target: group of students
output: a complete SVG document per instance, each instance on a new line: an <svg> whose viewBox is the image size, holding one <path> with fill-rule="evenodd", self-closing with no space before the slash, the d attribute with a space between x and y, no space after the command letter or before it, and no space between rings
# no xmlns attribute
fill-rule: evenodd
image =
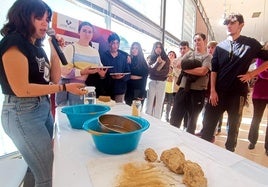
<svg viewBox="0 0 268 187"><path fill-rule="evenodd" d="M249 92L248 81L257 76L258 77L253 89L252 99L254 108L251 126L248 137L249 143L248 149L254 149L258 138L258 132L261 119L268 100L268 92L266 88L267 80L267 67L268 53L266 45L262 46L256 39L240 35L240 33L244 25L244 20L242 14L231 14L224 20L227 30L227 39L217 44L212 57L206 49L205 44L206 38L204 34L198 33L194 35L194 51L187 52L179 61L179 66L182 72L182 79L176 83L179 84L179 89L175 95L173 106L170 116L172 118L166 120L172 125L180 128L182 119L187 118L184 122L187 133L195 134L197 119L203 107L204 107L203 119L202 123L203 127L198 135L202 138L213 143L216 129L219 126L217 130L219 133L223 114L226 111L228 115L227 126L227 139L225 145L227 150L234 152L237 143L237 139L241 122L243 108L246 102ZM268 156L268 130L266 130L265 143L265 152ZM248 73L249 66L256 61L257 68ZM169 117L167 112L166 117ZM167 81L170 81L168 77Z"/></svg>
<svg viewBox="0 0 268 187"><path fill-rule="evenodd" d="M164 115L167 122L169 122L171 109L173 105L175 95L179 89L178 80L179 77L181 72L181 68L179 65L184 55L191 50L189 46L189 42L187 41L181 41L180 44L179 48L180 52L180 57L177 58L177 54L173 51L168 51L168 56L170 60L170 69L167 80L166 81L165 96L165 100L164 105L166 105L166 108L165 113L161 114ZM213 53L216 47L217 43L216 41L209 41L207 44L207 53L213 55ZM210 92L206 93L209 94L209 93ZM206 98L207 100L207 95Z"/></svg>
<svg viewBox="0 0 268 187"><path fill-rule="evenodd" d="M79 98L87 92L83 89L85 84L96 85L97 94L109 95L117 102L125 102L129 105L133 98L143 100L147 96L146 113L161 119L163 100L164 102L166 80L170 71L170 61L161 42L155 42L152 51L146 62L139 43L133 43L129 55L119 49L120 39L114 32L108 37L109 49L101 55L90 45L94 30L93 26L87 22L83 22L79 27L80 38L78 42L65 47L64 52L68 61L67 66L62 66L59 58L50 40L51 54L49 59L42 47L42 42L45 37L52 15L52 11L48 5L41 0L16 0L8 12L7 20L0 32L3 37L0 43L0 81L4 98L1 117L3 129L12 140L22 155L34 177L34 184L28 186L45 187L52 187L53 153L53 125L54 121L51 112L50 94L57 93L57 105L72 104L83 101ZM207 53L205 44L206 36L200 32L194 35L195 50L186 53L181 59L178 65L183 70L179 77L177 73L179 89L176 93L170 120L171 125L179 127L183 117L187 119L187 132L194 133L196 126L197 117L203 108L210 74L210 94L205 109L203 121L203 128L201 137L209 142L213 138L214 132L220 117L225 110L228 114L228 132L227 141L225 145L227 150L234 151L242 115L242 111L248 92L247 81L267 69L267 62L260 62L260 66L251 72L247 72L253 58L258 58L264 61L268 60L268 51L263 50L261 44L254 39L239 35L244 24L243 16L239 14L232 14L226 18L224 23L227 27L228 37L225 41L219 43L216 48L213 57ZM255 147L256 140L256 133L252 134L250 149ZM59 45L64 46L64 40L56 35ZM147 95L145 90L147 75L149 88ZM266 154L268 147L268 140L265 144ZM113 68L106 68L102 66L113 66ZM131 74L112 74L115 73L130 73ZM261 103L255 101L256 106ZM251 126L256 129L258 125Z"/></svg>
<svg viewBox="0 0 268 187"><path fill-rule="evenodd" d="M97 97L101 95L105 96L109 96L116 102L124 102L129 105L131 105L133 100L139 100L143 103L145 98L147 97L147 101L145 107L147 113L161 119L161 111L164 98L165 84L170 65L170 61L161 42L155 42L151 52L145 61L143 50L139 42L135 42L131 45L129 54L119 49L120 45L120 37L115 33L111 33L108 38L109 49L100 55L97 50L90 46L91 41L93 37L94 29L90 23L86 22L82 22L79 27L78 32L80 37L77 43L67 45L63 50L63 51L69 64L61 66L61 84L72 83L82 83L89 86L95 86ZM79 96L66 91L62 91L56 94L56 106L82 104L84 100ZM148 92L147 89L147 78L149 78L148 85Z"/></svg>
<svg viewBox="0 0 268 187"><path fill-rule="evenodd" d="M171 62L170 67L170 71L168 75L168 77L166 81L165 97L165 101L163 105L163 109L162 110L166 113L161 114L164 115L167 122L171 121L170 120L171 109L172 109L174 103L174 99L176 94L179 89L179 85L177 83L179 76L181 72L181 68L178 66L181 62L182 58L187 52L191 50L189 46L189 42L187 41L181 41L180 44L179 48L180 52L180 57L176 58L178 57L174 51L170 51L168 52L168 56ZM215 41L210 41L208 42L207 43L207 53L211 55L213 55L215 49L217 44L219 44ZM217 133L221 132L222 121L223 119L223 114L222 116L219 120L217 128ZM187 114L186 112L183 118L183 129L187 129ZM210 82L208 82L208 87L206 91L205 99L205 103L204 105L207 103L209 96L209 92ZM201 131L200 133L196 133L196 135L201 136ZM165 105L165 109L164 111L164 107ZM204 111L204 106L203 108Z"/></svg>
<svg viewBox="0 0 268 187"><path fill-rule="evenodd" d="M73 44L70 44L64 47L63 51L69 64L61 66L61 84L73 82L80 83L90 86L95 86L97 97L101 95L109 96L117 102L125 102L130 105L134 98L137 99L143 100L146 93L145 89L148 72L148 68L141 46L138 42L134 42L131 46L130 51L130 55L123 51L119 50L120 42L120 37L115 33L111 33L108 38L109 49L100 55L98 51L91 46L93 36L94 32L94 28L92 24L88 22L81 22L78 29L79 36L79 40ZM80 96L64 91L56 93L56 105L59 106L66 105L83 104L83 100Z"/></svg>

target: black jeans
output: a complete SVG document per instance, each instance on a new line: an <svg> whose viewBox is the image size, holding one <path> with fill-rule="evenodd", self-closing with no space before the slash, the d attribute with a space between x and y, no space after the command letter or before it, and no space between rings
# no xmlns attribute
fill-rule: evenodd
<svg viewBox="0 0 268 187"><path fill-rule="evenodd" d="M173 93L165 93L166 110L166 120L169 121L170 112L174 102L174 97Z"/></svg>
<svg viewBox="0 0 268 187"><path fill-rule="evenodd" d="M180 88L176 95L175 96L174 104L172 109L171 114L170 124L179 128L180 128L182 120L187 114L187 127L186 131L192 134L194 134L196 129L196 125L198 117L202 109L204 104L205 94L205 90L193 90L185 91L184 88Z"/></svg>
<svg viewBox="0 0 268 187"><path fill-rule="evenodd" d="M202 138L208 141L211 141L212 139L219 119L224 112L227 111L228 117L228 123L229 127L227 135L227 139L225 145L225 146L227 150L234 151L237 143L237 139L241 122L243 107L245 104L245 98L244 96L228 94L220 93L219 95L218 93L219 101L217 106L213 106L209 103L206 104L204 116L203 121L203 129L201 137Z"/></svg>
<svg viewBox="0 0 268 187"><path fill-rule="evenodd" d="M266 99L252 99L253 105L253 110L254 108L253 115L253 116L249 132L248 136L248 140L253 144L256 144L258 139L259 133L258 133L261 120L265 109L267 104L268 104L268 100ZM265 149L268 150L268 130L266 126L265 144Z"/></svg>

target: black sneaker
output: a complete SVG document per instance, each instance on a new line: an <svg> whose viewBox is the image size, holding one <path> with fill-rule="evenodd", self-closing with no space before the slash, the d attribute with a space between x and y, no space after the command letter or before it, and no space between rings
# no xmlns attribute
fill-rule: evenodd
<svg viewBox="0 0 268 187"><path fill-rule="evenodd" d="M248 149L251 150L255 148L255 144L250 143L248 146ZM267 152L267 151L266 150L266 152Z"/></svg>
<svg viewBox="0 0 268 187"><path fill-rule="evenodd" d="M225 148L228 150L232 152L235 152L235 148Z"/></svg>
<svg viewBox="0 0 268 187"><path fill-rule="evenodd" d="M202 132L201 131L197 133L195 133L196 136L201 137L202 136Z"/></svg>

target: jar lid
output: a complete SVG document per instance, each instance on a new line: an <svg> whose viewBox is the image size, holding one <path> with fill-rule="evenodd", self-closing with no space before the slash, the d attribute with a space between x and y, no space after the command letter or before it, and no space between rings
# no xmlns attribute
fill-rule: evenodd
<svg viewBox="0 0 268 187"><path fill-rule="evenodd" d="M96 88L93 86L88 86L83 89L87 90L89 92L95 91Z"/></svg>
<svg viewBox="0 0 268 187"><path fill-rule="evenodd" d="M141 101L139 100L134 100L131 102L137 104L135 103L140 104L141 104Z"/></svg>

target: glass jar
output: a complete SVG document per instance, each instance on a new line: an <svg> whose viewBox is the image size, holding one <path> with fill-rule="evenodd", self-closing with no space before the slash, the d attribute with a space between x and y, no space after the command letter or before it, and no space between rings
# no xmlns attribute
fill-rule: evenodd
<svg viewBox="0 0 268 187"><path fill-rule="evenodd" d="M93 86L88 86L84 88L86 89L84 90L87 90L87 92L84 96L84 104L96 104L96 96L95 87Z"/></svg>
<svg viewBox="0 0 268 187"><path fill-rule="evenodd" d="M141 116L142 104L140 100L133 100L132 103L132 115L135 116Z"/></svg>

